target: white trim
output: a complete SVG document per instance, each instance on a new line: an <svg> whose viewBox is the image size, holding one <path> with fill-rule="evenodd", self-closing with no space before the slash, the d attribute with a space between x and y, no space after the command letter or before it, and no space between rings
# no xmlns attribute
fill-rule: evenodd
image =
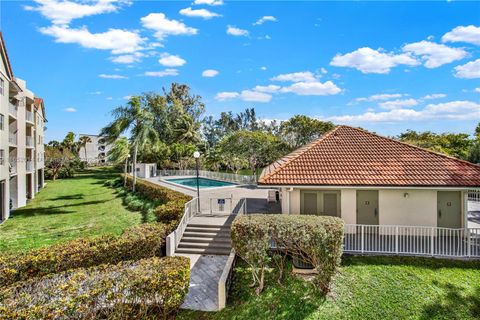
<svg viewBox="0 0 480 320"><path fill-rule="evenodd" d="M439 190L447 190L456 191L471 190L477 187L446 187L428 186L424 187L406 186L353 186L326 185L325 186L319 185L272 185L260 184L259 187L272 188L283 188L306 189L326 189L330 190L351 189L365 189L369 190L392 189L417 190L432 190L430 189Z"/></svg>

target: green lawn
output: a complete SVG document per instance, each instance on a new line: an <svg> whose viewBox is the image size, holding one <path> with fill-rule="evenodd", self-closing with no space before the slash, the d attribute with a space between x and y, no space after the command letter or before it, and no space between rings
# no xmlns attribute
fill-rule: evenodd
<svg viewBox="0 0 480 320"><path fill-rule="evenodd" d="M21 251L70 240L75 238L99 235L108 233L119 234L126 228L142 222L142 214L129 211L122 205L122 199L116 195L115 190L104 186L103 182L116 176L115 172L108 168L100 169L93 169L77 174L75 178L52 181L47 181L47 186L36 195L35 199L29 202L27 206L16 210L8 220L0 226L0 251Z"/></svg>
<svg viewBox="0 0 480 320"><path fill-rule="evenodd" d="M251 275L244 263L238 263L235 269L230 300L227 308L218 313L209 313L182 311L179 319L335 319L480 319L480 262L463 262L417 258L379 257L345 257L341 270L335 281L331 295L324 299L315 291L310 283L292 275L288 277L282 287L277 284L273 271L269 274L265 291L258 298L249 286L251 282Z"/></svg>

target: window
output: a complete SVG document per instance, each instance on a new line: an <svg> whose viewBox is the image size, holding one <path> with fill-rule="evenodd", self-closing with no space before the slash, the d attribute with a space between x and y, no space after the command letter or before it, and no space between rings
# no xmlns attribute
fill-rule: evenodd
<svg viewBox="0 0 480 320"><path fill-rule="evenodd" d="M0 78L0 95L3 96L4 94L4 89L5 85L4 84L4 80Z"/></svg>
<svg viewBox="0 0 480 320"><path fill-rule="evenodd" d="M5 163L5 150L1 149L0 150L0 165L4 165Z"/></svg>
<svg viewBox="0 0 480 320"><path fill-rule="evenodd" d="M4 130L4 115L2 114L0 114L0 130Z"/></svg>

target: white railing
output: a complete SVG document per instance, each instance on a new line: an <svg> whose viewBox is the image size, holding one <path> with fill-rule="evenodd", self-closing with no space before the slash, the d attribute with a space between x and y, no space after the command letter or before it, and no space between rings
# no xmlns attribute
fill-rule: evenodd
<svg viewBox="0 0 480 320"><path fill-rule="evenodd" d="M33 113L30 111L26 111L25 118L26 116L26 121L32 122L32 123L34 122L33 117Z"/></svg>
<svg viewBox="0 0 480 320"><path fill-rule="evenodd" d="M168 235L166 239L166 253L168 257L174 254L182 237L185 230L190 219L198 213L198 198L194 198L185 204L184 214L178 225L177 229Z"/></svg>
<svg viewBox="0 0 480 320"><path fill-rule="evenodd" d="M480 190L469 190L468 193L468 201L479 202L480 202Z"/></svg>
<svg viewBox="0 0 480 320"><path fill-rule="evenodd" d="M230 182L245 184L255 184L256 180L255 176L234 174L230 173L215 172L202 170L199 170L199 176L201 177ZM196 176L196 170L159 170L157 175L166 176Z"/></svg>
<svg viewBox="0 0 480 320"><path fill-rule="evenodd" d="M17 144L17 134L13 133L9 133L9 143L15 145Z"/></svg>
<svg viewBox="0 0 480 320"><path fill-rule="evenodd" d="M33 162L31 161L26 161L26 171L29 172L33 171L34 165L33 167Z"/></svg>
<svg viewBox="0 0 480 320"><path fill-rule="evenodd" d="M17 116L17 106L11 103L9 103L9 114L10 114L16 118Z"/></svg>
<svg viewBox="0 0 480 320"><path fill-rule="evenodd" d="M33 137L31 136L26 136L26 146L29 147L33 147L34 143L33 145Z"/></svg>
<svg viewBox="0 0 480 320"><path fill-rule="evenodd" d="M461 258L480 257L480 228L452 229L448 228L413 226L375 225L362 225L348 224L345 227L344 242L344 251L348 253L367 253L428 256L445 257L456 257Z"/></svg>

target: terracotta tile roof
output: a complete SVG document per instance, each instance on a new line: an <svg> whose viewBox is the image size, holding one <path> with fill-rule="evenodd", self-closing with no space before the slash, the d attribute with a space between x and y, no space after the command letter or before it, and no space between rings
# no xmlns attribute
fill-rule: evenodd
<svg viewBox="0 0 480 320"><path fill-rule="evenodd" d="M262 185L291 185L356 186L424 186L461 187L480 187L480 166L461 160L384 137L356 128L345 126L338 126L320 138L277 161L264 169L258 183Z"/></svg>

